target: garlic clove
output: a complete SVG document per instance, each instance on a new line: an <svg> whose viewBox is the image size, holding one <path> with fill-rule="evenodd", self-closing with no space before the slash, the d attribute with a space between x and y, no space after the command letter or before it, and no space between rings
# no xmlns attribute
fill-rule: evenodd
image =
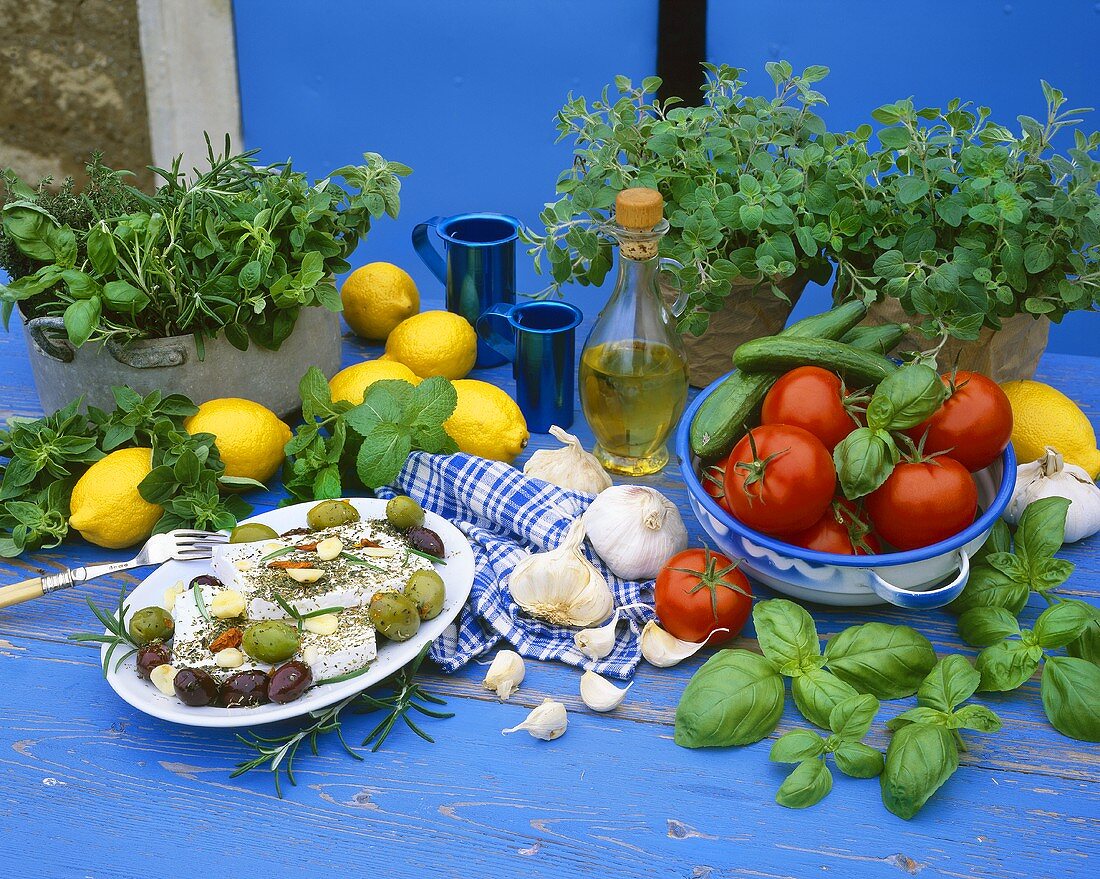
<svg viewBox="0 0 1100 879"><path fill-rule="evenodd" d="M607 624L596 628L586 628L574 634L574 642L577 649L587 657L593 660L600 660L611 653L615 645L617 624L619 617L619 609L616 609L612 618Z"/></svg>
<svg viewBox="0 0 1100 879"><path fill-rule="evenodd" d="M524 474L564 488L589 494L597 494L612 486L612 481L594 456L585 450L578 438L555 425L548 431L563 444L563 448L538 450L533 453L523 469Z"/></svg>
<svg viewBox="0 0 1100 879"><path fill-rule="evenodd" d="M633 683L628 684L625 688L619 688L597 673L587 670L582 676L580 682L580 694L586 706L597 712L608 712L613 710L621 704Z"/></svg>
<svg viewBox="0 0 1100 879"><path fill-rule="evenodd" d="M507 586L514 600L528 614L556 625L584 627L602 622L610 616L614 607L614 597L603 575L579 550L585 534L582 520L573 521L560 546L553 550L531 554L516 565L508 579Z"/></svg>
<svg viewBox="0 0 1100 879"><path fill-rule="evenodd" d="M325 576L325 571L321 569L307 568L289 568L284 570L287 576L301 584L315 583Z"/></svg>
<svg viewBox="0 0 1100 879"><path fill-rule="evenodd" d="M339 622L339 613L333 612L305 618L302 622L302 627L308 632L322 636L329 636L335 634L338 628Z"/></svg>
<svg viewBox="0 0 1100 879"><path fill-rule="evenodd" d="M315 550L319 559L323 561L330 561L335 559L340 555L344 548L342 540L338 537L330 537L319 542Z"/></svg>
<svg viewBox="0 0 1100 879"><path fill-rule="evenodd" d="M521 656L516 652L509 650L502 650L497 653L490 665L483 683L484 687L495 692L502 701L507 701L518 688L525 676L525 665Z"/></svg>
<svg viewBox="0 0 1100 879"><path fill-rule="evenodd" d="M527 731L530 735L540 740L549 741L556 739L563 735L566 730L568 723L566 708L562 703L546 698L543 703L531 711L523 722L514 727L502 730L502 734L506 735L523 730Z"/></svg>
<svg viewBox="0 0 1100 879"><path fill-rule="evenodd" d="M680 640L661 628L655 620L650 620L643 628L640 638L640 647L643 657L652 665L663 668L672 667L701 650L707 644L706 640L697 643Z"/></svg>
<svg viewBox="0 0 1100 879"><path fill-rule="evenodd" d="M589 506L582 517L589 541L599 556L616 576L628 580L647 580L656 577L664 563L674 555L687 547L688 534L679 510L671 501L655 489L637 485L619 485L602 492Z"/></svg>

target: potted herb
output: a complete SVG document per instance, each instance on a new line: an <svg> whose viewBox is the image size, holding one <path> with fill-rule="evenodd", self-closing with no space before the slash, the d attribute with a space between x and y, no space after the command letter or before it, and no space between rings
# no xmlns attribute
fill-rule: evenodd
<svg viewBox="0 0 1100 879"><path fill-rule="evenodd" d="M259 166L254 151L234 155L227 140L222 155L209 150L208 169L183 175L178 158L170 169L153 169L162 182L153 196L125 184L125 174L106 168L96 156L88 167L90 185L76 194L70 180L54 195L43 184L33 189L5 171L7 193L0 229L0 262L13 279L0 289L5 323L17 303L26 321L32 369L44 408L50 412L78 395L101 408L111 403L109 387L125 384L140 392L182 393L200 403L214 396L240 396L258 401L283 414L297 407L296 383L310 365L317 364L331 374L339 368L339 298L332 275L349 270L348 258L375 218L398 213L400 180L410 169L367 152L364 165L342 167L317 183L286 164Z"/></svg>
<svg viewBox="0 0 1100 879"><path fill-rule="evenodd" d="M827 75L827 67L813 66L795 76L788 62L772 62L765 66L775 85L774 97L745 96L741 69L707 64L702 107L675 106L678 99L652 100L662 80L649 76L637 87L625 77L616 77L617 98L608 97L608 89L593 103L571 95L557 116L558 138L575 140L574 163L557 178L558 201L548 204L540 217L546 233L524 232L539 271L546 260L553 281L542 295L553 294L566 282L600 285L611 266L611 247L600 233L617 191L630 186L656 188L665 199L670 230L661 243L661 254L684 264L678 280L688 294L688 307L678 321L687 346L692 384L704 385L730 369L730 352L743 340L779 331L809 278L824 282L831 272L822 247L834 233L830 211L836 199L825 176L826 159L835 140L811 108L826 101L812 86Z"/></svg>
<svg viewBox="0 0 1100 879"><path fill-rule="evenodd" d="M1062 92L1042 82L1048 112L1043 122L1021 115L1019 135L989 120L990 110L953 99L946 109L916 108L909 99L881 107L871 114L880 124L877 150L871 146L872 126L861 126L834 152L829 177L840 194L834 209L846 228L828 244L838 264L837 299L855 295L873 304L873 319L888 323L916 314L915 329L902 350L930 349L945 369L954 365L987 373L999 381L1031 377L1046 343L1050 320L1057 322L1069 311L1093 308L1100 290L1100 195L1100 164L1094 159L1100 135L1074 132L1074 145L1064 157L1052 147L1057 133L1080 121L1081 110L1065 110Z"/></svg>

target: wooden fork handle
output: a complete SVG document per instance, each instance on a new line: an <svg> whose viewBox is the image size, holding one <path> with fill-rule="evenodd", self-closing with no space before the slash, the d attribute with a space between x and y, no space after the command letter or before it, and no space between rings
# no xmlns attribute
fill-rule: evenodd
<svg viewBox="0 0 1100 879"><path fill-rule="evenodd" d="M8 607L28 601L43 595L43 582L41 577L34 577L18 583L0 587L0 608Z"/></svg>

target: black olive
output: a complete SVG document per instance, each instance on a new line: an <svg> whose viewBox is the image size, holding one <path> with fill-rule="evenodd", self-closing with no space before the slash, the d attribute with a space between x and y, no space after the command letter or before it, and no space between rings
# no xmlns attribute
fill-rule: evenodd
<svg viewBox="0 0 1100 879"><path fill-rule="evenodd" d="M156 667L170 662L171 656L168 648L162 641L153 641L140 647L136 655L137 673L142 679L149 680L152 672Z"/></svg>
<svg viewBox="0 0 1100 879"><path fill-rule="evenodd" d="M174 678L173 684L176 695L185 704L192 707L200 707L212 705L217 701L219 694L219 688L217 682L206 672L200 669L192 668L185 668L178 671Z"/></svg>
<svg viewBox="0 0 1100 879"><path fill-rule="evenodd" d="M311 669L306 663L295 660L291 660L271 671L268 686L268 694L272 702L281 703L288 703L297 699L313 684L313 675Z"/></svg>
<svg viewBox="0 0 1100 879"><path fill-rule="evenodd" d="M259 705L266 704L269 700L268 690L269 686L268 676L263 670L245 670L233 674L226 679L222 686L220 705L230 708L239 707L253 707Z"/></svg>
<svg viewBox="0 0 1100 879"><path fill-rule="evenodd" d="M414 526L405 533L406 539L413 548L421 552L440 558L444 555L444 545L438 534L431 529L421 526Z"/></svg>

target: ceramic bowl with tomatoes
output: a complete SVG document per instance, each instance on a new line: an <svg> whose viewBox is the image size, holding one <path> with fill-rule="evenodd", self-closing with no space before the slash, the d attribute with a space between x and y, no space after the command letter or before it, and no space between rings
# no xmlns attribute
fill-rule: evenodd
<svg viewBox="0 0 1100 879"><path fill-rule="evenodd" d="M855 504L837 496L831 447L859 423L859 409L834 375L812 367L788 372L765 401L761 424L742 439L725 460L703 464L692 455L688 431L698 409L723 379L703 390L684 414L677 431L676 447L692 510L720 553L743 560L741 567L750 577L794 597L823 604L850 606L890 603L909 608L940 607L955 599L967 580L970 556L979 549L1010 500L1015 483L1016 461L1011 445L1005 445L1000 404L984 376L962 376L949 401L927 422L907 432L927 455L958 446L961 461L942 454L931 463L899 464L887 485ZM965 452L959 444L960 436L969 442Z"/></svg>

